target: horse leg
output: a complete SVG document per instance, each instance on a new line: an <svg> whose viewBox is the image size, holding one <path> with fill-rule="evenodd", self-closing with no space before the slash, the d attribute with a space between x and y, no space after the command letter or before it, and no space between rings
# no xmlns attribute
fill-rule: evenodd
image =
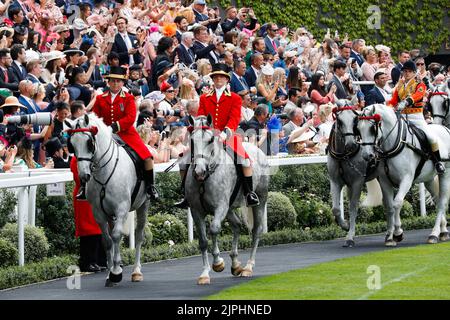
<svg viewBox="0 0 450 320"><path fill-rule="evenodd" d="M120 265L121 260L120 255L120 243L122 235L122 228L124 220L126 217L127 213L123 214L118 213L112 232L112 236L114 252L113 262L113 266L109 274L109 280L114 283L119 283L122 279L122 268Z"/></svg>
<svg viewBox="0 0 450 320"><path fill-rule="evenodd" d="M332 197L332 211L335 218L336 223L344 230L347 231L349 230L349 226L346 220L341 217L340 202L340 196L343 188L343 184L332 180L330 183L330 189Z"/></svg>
<svg viewBox="0 0 450 320"><path fill-rule="evenodd" d="M209 277L210 266L208 258L207 248L208 244L206 229L206 224L203 217L197 213L192 210L192 215L195 225L196 223L196 228L199 235L199 247L202 253L203 266L203 270L200 276L197 281L197 285L205 285L210 284L210 275Z"/></svg>
<svg viewBox="0 0 450 320"><path fill-rule="evenodd" d="M259 203L261 204L252 208L253 210L254 224L252 232L252 248L249 261L248 260L246 265L241 273L241 277L251 277L253 273L253 269L255 262L256 253L262 231L263 231L262 218L264 214L265 203L266 201Z"/></svg>
<svg viewBox="0 0 450 320"><path fill-rule="evenodd" d="M225 269L225 264L224 259L220 257L220 252L218 244L218 237L220 233L221 229L221 224L225 217L228 211L223 208L219 207L215 211L214 217L210 227L210 231L212 239L213 247L213 253L212 251L213 259L213 265L212 267L215 272L221 272Z"/></svg>
<svg viewBox="0 0 450 320"><path fill-rule="evenodd" d="M113 264L113 242L111 236L110 237L109 225L107 221L102 222L104 223L99 223L99 227L100 227L102 231L102 235L103 243L105 249L107 261L108 274L105 285L107 287L112 287L113 283L109 280L109 273L112 268Z"/></svg>
<svg viewBox="0 0 450 320"><path fill-rule="evenodd" d="M403 205L404 199L406 195L412 186L413 178L408 177L403 179L399 186L399 189L394 199L394 204L393 202L394 210L394 232L393 241L399 242L403 240L403 231L401 227L401 222L400 213Z"/></svg>
<svg viewBox="0 0 450 320"><path fill-rule="evenodd" d="M143 275L141 272L141 265L140 261L141 255L141 247L145 234L144 230L147 219L147 214L148 202L146 202L136 211L137 219L137 224L135 234L136 243L135 248L135 263L132 275L131 276L132 282L139 282L143 281Z"/></svg>
<svg viewBox="0 0 450 320"><path fill-rule="evenodd" d="M393 240L394 222L394 213L393 204L394 192L393 188L390 183L384 179L380 179L380 184L383 196L383 204L386 217L387 225L387 230L385 238L385 246L389 247L396 246L397 243Z"/></svg>
<svg viewBox="0 0 450 320"><path fill-rule="evenodd" d="M437 202L437 214L434 227L428 239L428 243L433 244L438 242L439 237L444 238L442 239L447 240L448 236L448 230L445 234L446 228L443 230L441 230L441 226L444 221L446 225L445 217L446 209L448 205L448 201L449 195L448 195L450 187L450 174L447 170L447 172L439 177L439 198Z"/></svg>
<svg viewBox="0 0 450 320"><path fill-rule="evenodd" d="M232 259L231 271L232 275L237 276L241 274L242 270L241 263L238 259L238 244L240 231L240 227L241 223L239 219L234 212L230 211L229 212L227 216L228 220L230 223L233 233L232 248L230 253L231 261Z"/></svg>
<svg viewBox="0 0 450 320"><path fill-rule="evenodd" d="M350 226L349 230L347 234L346 241L344 247L353 247L355 244L354 240L356 223L356 218L358 213L359 201L360 196L362 187L362 183L358 183L358 184L348 188L349 192L350 200L349 208L350 218Z"/></svg>

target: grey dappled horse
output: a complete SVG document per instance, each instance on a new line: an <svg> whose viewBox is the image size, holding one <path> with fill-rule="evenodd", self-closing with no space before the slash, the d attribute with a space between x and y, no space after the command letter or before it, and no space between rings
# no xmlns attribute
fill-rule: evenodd
<svg viewBox="0 0 450 320"><path fill-rule="evenodd" d="M393 108L378 104L364 108L358 124L358 128L361 135L362 154L364 159L369 160L376 158L380 160L377 172L383 195L383 202L387 219L388 229L385 240L386 246L395 246L396 242L393 236L399 237L404 233L401 228L400 213L405 196L413 184L423 182L437 204L437 215L434 227L428 239L428 243L436 243L439 239L443 241L448 240L449 236L445 214L450 194L450 163L445 161L446 172L438 177L438 186L435 182L436 170L431 160L426 161L419 175L415 179L415 173L421 161L420 144L416 136L411 133L406 123L402 118L397 116ZM442 125L430 125L438 140L442 159L447 160L450 154L450 131ZM394 195L394 189L398 186L398 192Z"/></svg>
<svg viewBox="0 0 450 320"><path fill-rule="evenodd" d="M98 118L93 113L76 119L73 124L67 123L72 130L68 131L71 135L70 142L77 158L78 171L81 182L87 182L86 189L87 199L91 205L96 220L102 231L103 238L107 251L108 275L105 286L110 286L121 281L122 277L120 246L123 225L127 218L128 212L136 209L137 217L137 224L135 233L136 243L135 263L132 278L132 282L138 282L143 280L140 261L140 250L144 235L144 229L147 218L148 200L144 182L142 182L133 203L131 203L133 190L137 182L137 178L133 163L126 151L113 140L110 129Z"/></svg>
<svg viewBox="0 0 450 320"><path fill-rule="evenodd" d="M231 271L233 275L248 277L252 275L256 252L260 236L263 229L262 221L268 192L269 174L269 167L266 157L262 151L255 146L247 143L243 143L244 148L251 158L253 170L253 183L254 189L260 200L260 205L248 209L253 211L249 219L253 219L252 238L252 249L250 258L243 269L238 259L238 246L240 218L231 210L246 205L241 186L235 199L230 205L230 200L238 178L238 173L232 157L224 149L223 142L219 141L219 137L215 135L214 130L211 126L212 120L208 114L208 117L202 116L194 119L190 116L189 121L193 129L190 136L191 150L190 154L191 164L186 174L186 196L199 237L199 246L202 252L203 264L203 269L197 283L202 285L210 283L210 267L207 250L208 241L205 218L209 214L214 215L210 227L213 244L213 271L222 272L225 266L224 259L220 257L220 253L218 245L218 236L221 230L221 225L225 218L230 222L233 233L232 249L230 255L232 260Z"/></svg>
<svg viewBox="0 0 450 320"><path fill-rule="evenodd" d="M358 212L360 197L364 183L374 179L376 171L369 169L374 167L374 163L370 163L362 158L360 146L357 142L359 135L357 128L357 124L359 113L354 107L348 105L349 101L341 100L337 102L338 107L333 108L333 113L336 120L331 131L328 147L327 167L330 180L330 189L332 197L332 210L336 221L341 228L348 231L344 247L353 247L355 244L354 239L355 233L356 219ZM340 204L340 198L341 192L344 186L348 187L350 225L346 220L341 217Z"/></svg>
<svg viewBox="0 0 450 320"><path fill-rule="evenodd" d="M431 96L429 100L430 111L433 117L433 123L443 125L450 128L450 91L446 83L439 85L431 92Z"/></svg>

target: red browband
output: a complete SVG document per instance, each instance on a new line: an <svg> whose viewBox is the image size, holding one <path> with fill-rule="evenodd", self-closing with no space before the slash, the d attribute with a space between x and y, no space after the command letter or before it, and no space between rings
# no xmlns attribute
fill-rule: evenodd
<svg viewBox="0 0 450 320"><path fill-rule="evenodd" d="M432 95L430 96L441 95L448 95L448 93L446 92L434 92L430 94Z"/></svg>
<svg viewBox="0 0 450 320"><path fill-rule="evenodd" d="M372 115L374 116L359 116L359 120L374 120L376 122L380 122L382 119L381 115L377 114Z"/></svg>
<svg viewBox="0 0 450 320"><path fill-rule="evenodd" d="M95 126L91 126L93 127L87 128L72 129L66 130L67 133L71 135L78 132L90 132L92 135L96 135L98 132L98 128Z"/></svg>

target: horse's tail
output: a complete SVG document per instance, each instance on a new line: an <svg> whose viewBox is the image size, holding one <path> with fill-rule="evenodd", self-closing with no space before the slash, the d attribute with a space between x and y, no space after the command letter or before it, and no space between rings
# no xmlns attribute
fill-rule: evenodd
<svg viewBox="0 0 450 320"><path fill-rule="evenodd" d="M366 207L374 207L382 205L382 195L381 188L377 180L375 179L366 183L367 189L367 196L365 200L361 203L361 206Z"/></svg>

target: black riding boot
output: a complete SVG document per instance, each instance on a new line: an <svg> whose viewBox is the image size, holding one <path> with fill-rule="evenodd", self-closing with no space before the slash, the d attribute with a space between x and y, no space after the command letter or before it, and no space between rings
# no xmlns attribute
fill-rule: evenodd
<svg viewBox="0 0 450 320"><path fill-rule="evenodd" d="M440 153L439 150L432 152L432 160L435 166L435 168L438 174L442 174L445 173L445 167L441 161Z"/></svg>
<svg viewBox="0 0 450 320"><path fill-rule="evenodd" d="M153 200L157 200L159 197L159 195L154 183L154 173L153 169L149 170L144 171L144 178L146 185L146 189L147 193L150 197Z"/></svg>
<svg viewBox="0 0 450 320"><path fill-rule="evenodd" d="M244 176L243 186L246 199L247 207L251 207L259 205L259 199L257 195L253 190L253 186L252 177L253 176L247 177Z"/></svg>
<svg viewBox="0 0 450 320"><path fill-rule="evenodd" d="M80 186L79 190L76 196L76 199L79 200L86 200L86 192L85 194L86 185L85 183L81 183Z"/></svg>
<svg viewBox="0 0 450 320"><path fill-rule="evenodd" d="M183 199L180 201L174 203L174 206L179 208L186 209L189 207L188 203L186 199L185 192L185 185L188 168L188 166L185 171L184 177L182 179L181 188L181 192L183 196Z"/></svg>

